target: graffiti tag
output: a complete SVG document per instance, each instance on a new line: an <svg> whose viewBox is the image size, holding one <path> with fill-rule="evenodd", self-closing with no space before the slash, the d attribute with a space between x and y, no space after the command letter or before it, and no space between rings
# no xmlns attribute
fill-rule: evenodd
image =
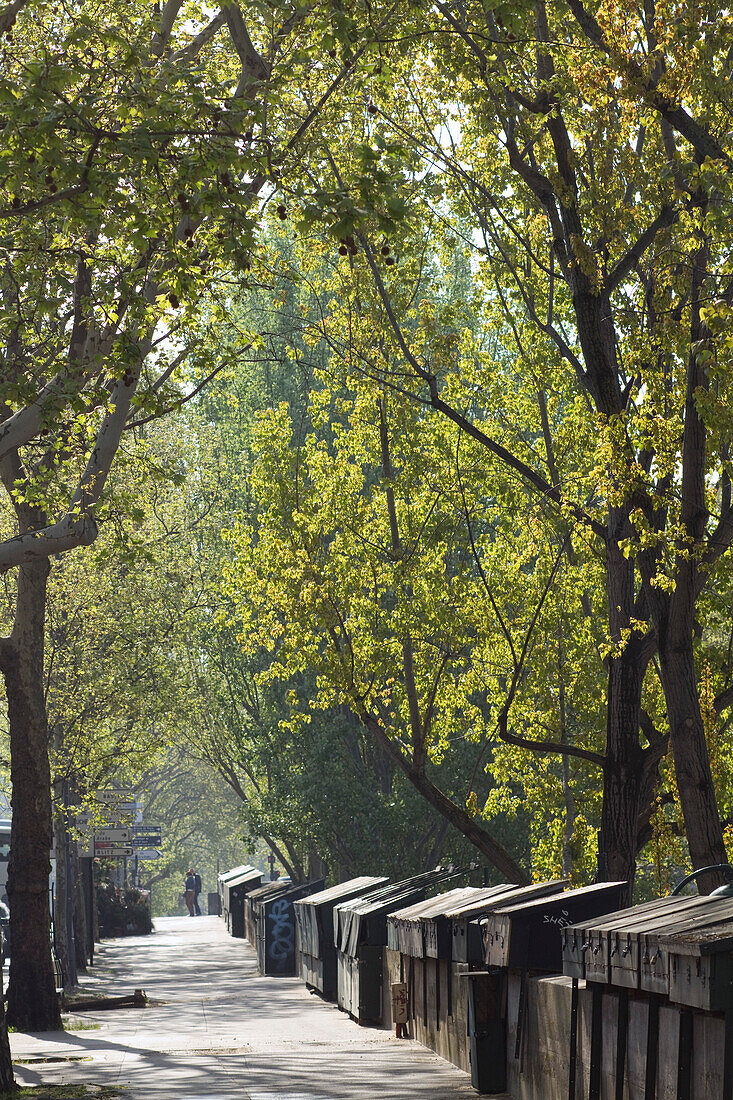
<svg viewBox="0 0 733 1100"><path fill-rule="evenodd" d="M555 924L563 928L568 926L573 922L569 919L569 912L564 910L560 916L553 916L549 914L545 914L544 919L544 924Z"/></svg>
<svg viewBox="0 0 733 1100"><path fill-rule="evenodd" d="M294 929L291 905L284 899L280 899L273 904L270 910L269 919L271 923L269 940L268 953L271 959L276 962L285 963L294 952Z"/></svg>

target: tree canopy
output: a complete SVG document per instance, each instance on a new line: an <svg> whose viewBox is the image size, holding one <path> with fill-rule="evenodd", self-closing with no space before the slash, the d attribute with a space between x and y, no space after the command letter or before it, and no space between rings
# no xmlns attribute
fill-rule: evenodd
<svg viewBox="0 0 733 1100"><path fill-rule="evenodd" d="M0 566L5 578L0 664L6 685L14 818L9 896L18 931L8 1007L13 1023L54 1017L41 884L47 872L51 833L49 734L56 730L55 772L102 767L124 731L135 729L136 769L152 766L158 729L170 750L215 768L242 804L242 830L266 840L298 875L314 857L349 868L366 848L334 805L353 803L364 837L381 819L386 837L413 826L424 856L469 845L514 881L553 871L633 880L639 859L668 874L671 862L722 863L730 820L731 607L731 150L729 13L652 0L640 6L570 0L294 4L273 0L204 10L182 2L52 6L15 0L0 11L0 476ZM176 413L170 437L150 424Z"/></svg>

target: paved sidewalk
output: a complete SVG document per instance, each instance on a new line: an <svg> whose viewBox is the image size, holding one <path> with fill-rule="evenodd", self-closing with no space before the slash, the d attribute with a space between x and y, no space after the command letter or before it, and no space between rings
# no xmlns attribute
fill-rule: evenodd
<svg viewBox="0 0 733 1100"><path fill-rule="evenodd" d="M143 988L152 1002L145 1008L76 1013L84 1029L57 1033L10 1035L19 1084L82 1083L125 1087L131 1100L289 1100L403 1100L426 1097L435 1100L476 1097L468 1076L413 1041L396 1039L391 1032L360 1027L334 1006L309 993L299 980L259 977L253 950L245 941L229 938L219 917L157 919L155 935L105 942L96 958L95 977L83 983L91 991L116 995Z"/></svg>

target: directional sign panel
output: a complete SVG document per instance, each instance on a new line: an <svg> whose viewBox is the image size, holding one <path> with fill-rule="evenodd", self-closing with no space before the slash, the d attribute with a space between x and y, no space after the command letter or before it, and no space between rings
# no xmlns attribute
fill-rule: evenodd
<svg viewBox="0 0 733 1100"><path fill-rule="evenodd" d="M147 826L143 825L134 828L131 842L135 848L154 848L159 846L162 842L162 830L160 826Z"/></svg>
<svg viewBox="0 0 733 1100"><path fill-rule="evenodd" d="M108 855L113 849L128 848L132 854L132 833L130 828L112 828L96 832L94 838L94 847L95 855ZM122 852L123 856L128 852Z"/></svg>
<svg viewBox="0 0 733 1100"><path fill-rule="evenodd" d="M109 804L116 804L120 802L129 802L134 801L134 793L132 789L106 789L96 791L94 797L97 802Z"/></svg>
<svg viewBox="0 0 733 1100"><path fill-rule="evenodd" d="M112 848L95 848L95 856L98 858L106 858L110 859L128 857L133 856L135 851L131 846L120 846Z"/></svg>
<svg viewBox="0 0 733 1100"><path fill-rule="evenodd" d="M142 821L142 804L135 799L134 792L130 789L108 789L95 792L95 799L97 803L105 807L104 816L113 822L118 821L121 825L126 818L135 821Z"/></svg>
<svg viewBox="0 0 733 1100"><path fill-rule="evenodd" d="M133 816L137 814L141 807L135 800L123 800L121 801L111 802L105 803L105 814L108 818L121 815L126 816Z"/></svg>
<svg viewBox="0 0 733 1100"><path fill-rule="evenodd" d="M135 849L135 853L139 861L150 861L157 860L162 858L162 853L158 850L154 848L144 848L140 849Z"/></svg>

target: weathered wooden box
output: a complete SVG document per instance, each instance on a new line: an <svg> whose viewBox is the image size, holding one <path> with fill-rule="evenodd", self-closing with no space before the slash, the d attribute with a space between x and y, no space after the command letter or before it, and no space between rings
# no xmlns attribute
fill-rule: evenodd
<svg viewBox="0 0 733 1100"><path fill-rule="evenodd" d="M667 994L669 989L669 970L667 938L678 932L709 928L733 917L733 899L680 896L659 899L612 913L604 920L575 922L563 932L563 969L567 976L628 989L641 989L652 993Z"/></svg>
<svg viewBox="0 0 733 1100"><path fill-rule="evenodd" d="M484 888L479 891L475 900L469 900L464 905L447 915L451 924L452 946L452 958L454 962L484 963L484 949L481 920L490 910L514 903L522 899L529 900L536 897L547 896L561 892L567 884L565 880L555 880L544 883L539 883L524 887L506 885Z"/></svg>
<svg viewBox="0 0 733 1100"><path fill-rule="evenodd" d="M568 1095L575 1095L574 1083L581 1070L576 1056L579 1038L577 1006L580 993L578 972L582 964L590 998L588 1026L588 1095L594 1099L611 1095L679 1100L707 1100L708 1095L733 1100L733 898L713 895L709 897L674 896L619 911L603 921L577 924L564 931L564 970L573 980ZM701 1035L715 1037L718 1053L710 1065L699 1053ZM702 1082L714 1079L725 1084L711 1092ZM609 1014L608 1005L615 1002L614 1011Z"/></svg>
<svg viewBox="0 0 733 1100"><path fill-rule="evenodd" d="M682 907L662 926L644 932L641 937L640 950L640 987L644 991L668 995L670 986L669 937L676 941L677 935L689 933L693 937L696 932L709 929L712 933L717 926L733 920L733 898L696 897L685 899L686 905Z"/></svg>
<svg viewBox="0 0 733 1100"><path fill-rule="evenodd" d="M254 909L254 917L257 923L257 943L258 969L261 974L271 976L296 976L296 925L294 903L298 899L321 890L325 881L321 879L314 882L296 884L290 883L289 888L263 898Z"/></svg>
<svg viewBox="0 0 733 1100"><path fill-rule="evenodd" d="M660 944L667 951L669 963L669 997L671 1001L710 1012L730 1012L733 1007L733 922L720 924L705 930L680 933L661 940Z"/></svg>
<svg viewBox="0 0 733 1100"><path fill-rule="evenodd" d="M260 928L259 917L260 905L264 899L268 899L289 889L293 884L289 878L279 878L281 879L268 881L248 891L244 906L245 936L257 951Z"/></svg>
<svg viewBox="0 0 733 1100"><path fill-rule="evenodd" d="M299 932L301 949L301 975L306 984L320 992L326 999L335 1001L337 997L337 949L334 936L334 909L340 903L355 899L385 884L387 879L370 876L359 876L294 902L294 909Z"/></svg>
<svg viewBox="0 0 733 1100"><path fill-rule="evenodd" d="M638 973L638 942L632 930L639 921L644 922L648 916L667 911L670 906L670 898L664 898L609 913L605 917L589 918L577 922L562 931L563 959L563 971L568 977L606 984L610 982L612 962L617 969Z"/></svg>
<svg viewBox="0 0 733 1100"><path fill-rule="evenodd" d="M219 882L222 896L223 912L228 929L235 938L244 938L246 934L246 897L251 890L258 888L261 882L262 872L254 867L248 865L236 868L219 876Z"/></svg>
<svg viewBox="0 0 733 1100"><path fill-rule="evenodd" d="M453 868L438 869L376 890L354 901L337 905L333 911L335 938L338 949L338 1004L359 1020L381 1021L383 956L387 946L388 935L387 920L390 913L424 901L427 890L459 873ZM422 952L422 925L418 928ZM417 936L417 930L411 929L411 935Z"/></svg>
<svg viewBox="0 0 733 1100"><path fill-rule="evenodd" d="M358 947L356 956L339 953L337 1004L360 1022L376 1022L381 1021L383 1010L382 967L382 946L363 946Z"/></svg>
<svg viewBox="0 0 733 1100"><path fill-rule="evenodd" d="M450 926L445 913L466 899L473 892L473 888L459 888L390 913L387 919L387 946L405 956L420 958L425 957L449 957L451 946Z"/></svg>
<svg viewBox="0 0 733 1100"><path fill-rule="evenodd" d="M435 959L452 959L452 933L450 913L462 904L467 904L476 894L478 888L468 888L450 891L441 897L439 910L431 910L420 917L423 927L424 956Z"/></svg>
<svg viewBox="0 0 733 1100"><path fill-rule="evenodd" d="M479 921L474 914L457 917L451 921L452 935L452 957L455 962L470 963L480 963L483 958L483 943L481 929Z"/></svg>
<svg viewBox="0 0 733 1100"><path fill-rule="evenodd" d="M617 905L627 883L617 882L597 884L498 908L489 914L484 924L485 961L489 967L512 967L528 970L559 972L563 964L562 930L579 920L596 917Z"/></svg>

